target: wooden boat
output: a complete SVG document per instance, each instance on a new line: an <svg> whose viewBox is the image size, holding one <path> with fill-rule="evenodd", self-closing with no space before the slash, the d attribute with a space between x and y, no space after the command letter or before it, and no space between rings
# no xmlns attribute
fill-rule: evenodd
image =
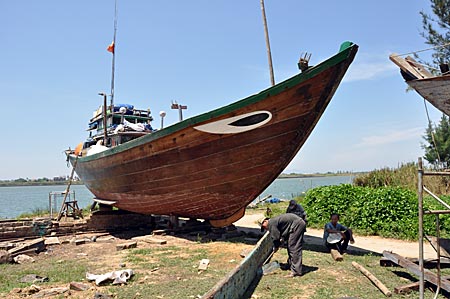
<svg viewBox="0 0 450 299"><path fill-rule="evenodd" d="M85 185L96 197L96 201L125 210L144 214L167 215L209 220L213 226L224 226L232 224L244 215L245 207L270 185L286 167L303 145L322 115L356 54L358 46L350 42L344 42L336 55L313 67L304 68L303 72L256 94L215 110L184 120L160 130L136 132L113 132L110 127L120 119L127 119L131 122L149 122L150 115L145 115L145 110L129 113L124 108L119 114L110 107L106 109L106 95L103 112L97 111L91 121L91 127L97 127L97 134L89 138L82 148L67 151L68 158ZM109 128L106 135L103 127Z"/></svg>
<svg viewBox="0 0 450 299"><path fill-rule="evenodd" d="M407 84L417 92L430 103L439 110L449 116L450 114L450 74L448 65L441 65L441 75L436 76L429 72L425 67L409 56L403 58L393 53L389 58L400 68L401 73Z"/></svg>

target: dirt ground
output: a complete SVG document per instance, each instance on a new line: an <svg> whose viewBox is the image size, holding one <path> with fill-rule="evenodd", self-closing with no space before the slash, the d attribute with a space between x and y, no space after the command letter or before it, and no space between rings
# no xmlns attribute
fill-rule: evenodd
<svg viewBox="0 0 450 299"><path fill-rule="evenodd" d="M117 251L116 247L118 244L129 243L137 240L139 249L144 249L156 245L138 238L149 238L149 235L135 238L130 238L130 236L122 237L119 235L80 234L75 237L71 236L59 237L60 241L64 244L48 246L45 254L40 254L34 257L37 260L44 260L50 258L65 261L70 260L74 261L81 260L88 262L90 272L96 274L103 274L112 271L111 269L127 269L125 265L127 250ZM355 243L349 247L349 250L379 253L381 254L384 250L391 251L405 257L418 258L419 254L419 247L418 242L408 242L399 240L376 237L368 237L355 235ZM245 250L250 251L254 246L248 244L234 243L230 246L224 246L222 242L204 242L200 246L208 246L208 251L213 252L215 251L223 253L225 259L222 263L227 264L231 260L235 260L236 265L240 260L239 254ZM259 229L258 220L264 219L262 214L255 214L251 215L247 215L235 223L238 230L256 233L259 233ZM192 239L175 236L166 235L152 237L166 240L168 244L187 248L193 244L199 244L194 235ZM308 228L305 237L305 242L312 244L322 245L322 230ZM89 291L83 292L82 298L93 298L95 293L104 290L100 287L94 287L90 284L91 287ZM426 259L436 257L434 249L425 241L424 251ZM145 270L149 273L145 273L140 277L152 277L153 281L158 274L158 270ZM23 294L15 294L13 291L8 298L23 298ZM82 240L86 238L86 243L79 245L74 244L74 239ZM71 298L78 298L72 292ZM231 270L233 265L229 264ZM158 277L163 280L165 277ZM95 242L91 241L95 238Z"/></svg>
<svg viewBox="0 0 450 299"><path fill-rule="evenodd" d="M128 269L127 257L129 250L117 250L117 246L136 242L136 248L144 251L151 248L171 248L175 247L205 249L212 254L217 253L222 257L219 261L216 256L215 262L221 264L230 272L243 258L239 255L245 251L249 252L253 248L251 244L235 243L229 246L224 246L224 242L199 242L198 237L186 235L181 236L144 234L137 232L137 236L133 236L134 232L126 232L115 234L84 233L73 236L61 236L57 238L62 244L47 245L45 251L37 255L32 255L36 264L48 263L56 260L56 264L79 263L88 264L88 272L97 275L105 274L114 271ZM44 287L38 292L33 295L33 287L19 288L14 289L5 297L0 294L0 298L9 298L13 299L22 298L63 298L53 294L46 296L45 292L49 293L52 289L56 290L70 287L68 284L52 284ZM157 266L153 269L133 268L133 271L140 273L138 284L152 284L162 281L173 280L173 277L168 277ZM59 296L74 298L94 298L96 293L107 294L104 286L97 286L92 282L86 280L79 282L89 288L83 292L72 291L63 291ZM147 264L157 262L158 256L145 256ZM183 253L177 253L172 259L183 258ZM164 244L158 243L165 240ZM169 276L176 275L172 272Z"/></svg>

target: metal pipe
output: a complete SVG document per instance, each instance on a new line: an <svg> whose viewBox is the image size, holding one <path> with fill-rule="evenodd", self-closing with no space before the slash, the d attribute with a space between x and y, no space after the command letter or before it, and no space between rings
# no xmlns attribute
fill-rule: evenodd
<svg viewBox="0 0 450 299"><path fill-rule="evenodd" d="M440 171L442 172L435 171L437 172L424 171L423 174L425 176L429 175L436 176L436 175L439 176L450 176L450 172L444 172Z"/></svg>
<svg viewBox="0 0 450 299"><path fill-rule="evenodd" d="M106 106L107 100L107 95L104 93L99 93L100 96L103 96L104 99L103 104L103 124L104 136L104 140L103 145L106 146L107 140L107 110Z"/></svg>
<svg viewBox="0 0 450 299"><path fill-rule="evenodd" d="M418 206L419 222L418 226L419 232L419 267L420 271L419 290L419 299L424 299L424 255L423 232L423 168L422 159L423 158L419 157L418 162Z"/></svg>
<svg viewBox="0 0 450 299"><path fill-rule="evenodd" d="M424 214L450 214L450 210L432 210L430 211L424 211Z"/></svg>
<svg viewBox="0 0 450 299"><path fill-rule="evenodd" d="M448 209L450 209L450 205L449 205L438 197L438 196L435 195L429 190L424 186L423 185L423 190L425 191L436 200L443 205Z"/></svg>
<svg viewBox="0 0 450 299"><path fill-rule="evenodd" d="M436 214L436 232L437 244L436 248L437 256L437 273L438 287L436 293L438 294L441 287L441 273L440 254L440 231L439 214Z"/></svg>

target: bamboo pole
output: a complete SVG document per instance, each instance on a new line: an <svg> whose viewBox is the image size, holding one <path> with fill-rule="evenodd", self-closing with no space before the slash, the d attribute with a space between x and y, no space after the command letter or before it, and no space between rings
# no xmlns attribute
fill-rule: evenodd
<svg viewBox="0 0 450 299"><path fill-rule="evenodd" d="M264 0L261 0L261 5L262 15L264 27L265 37L266 41L266 45L268 57L269 66L270 76L272 86L275 85L275 82L273 69L271 52L270 45L268 30L267 22L266 17L265 11Z"/></svg>
<svg viewBox="0 0 450 299"><path fill-rule="evenodd" d="M368 278L382 291L385 296L390 297L392 296L392 294L390 290L381 282L370 272L362 266L355 262L352 262L352 265L356 268Z"/></svg>

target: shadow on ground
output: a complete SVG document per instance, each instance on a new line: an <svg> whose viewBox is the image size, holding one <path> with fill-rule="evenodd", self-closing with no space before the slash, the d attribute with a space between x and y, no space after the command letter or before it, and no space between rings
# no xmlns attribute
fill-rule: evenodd
<svg viewBox="0 0 450 299"><path fill-rule="evenodd" d="M304 240L304 245L303 249L306 250L318 252L322 252L326 253L330 251L325 247L323 243L323 239L318 237L313 236L305 235ZM376 256L382 256L382 254L373 251L367 250L353 245L348 248L347 253L352 255L356 255L360 256L370 254ZM258 235L262 236L263 235L258 228L237 227L240 232L241 230L245 234Z"/></svg>
<svg viewBox="0 0 450 299"><path fill-rule="evenodd" d="M167 234L192 241L204 243L214 241L220 241L234 243L243 243L251 245L255 245L264 234L259 228L253 228L236 226L232 226L225 228L214 228L206 224L199 223L201 224L189 225L177 230L162 230L159 228L140 230L131 230L113 231L109 232L112 236L123 239L130 239L136 237L153 234L157 236L160 232L162 235ZM304 240L304 250L319 252L330 252L323 244L323 239L315 236L305 235ZM356 255L360 256L369 254L377 256L382 256L382 254L361 248L360 248L353 245L348 248L347 253L352 255Z"/></svg>

